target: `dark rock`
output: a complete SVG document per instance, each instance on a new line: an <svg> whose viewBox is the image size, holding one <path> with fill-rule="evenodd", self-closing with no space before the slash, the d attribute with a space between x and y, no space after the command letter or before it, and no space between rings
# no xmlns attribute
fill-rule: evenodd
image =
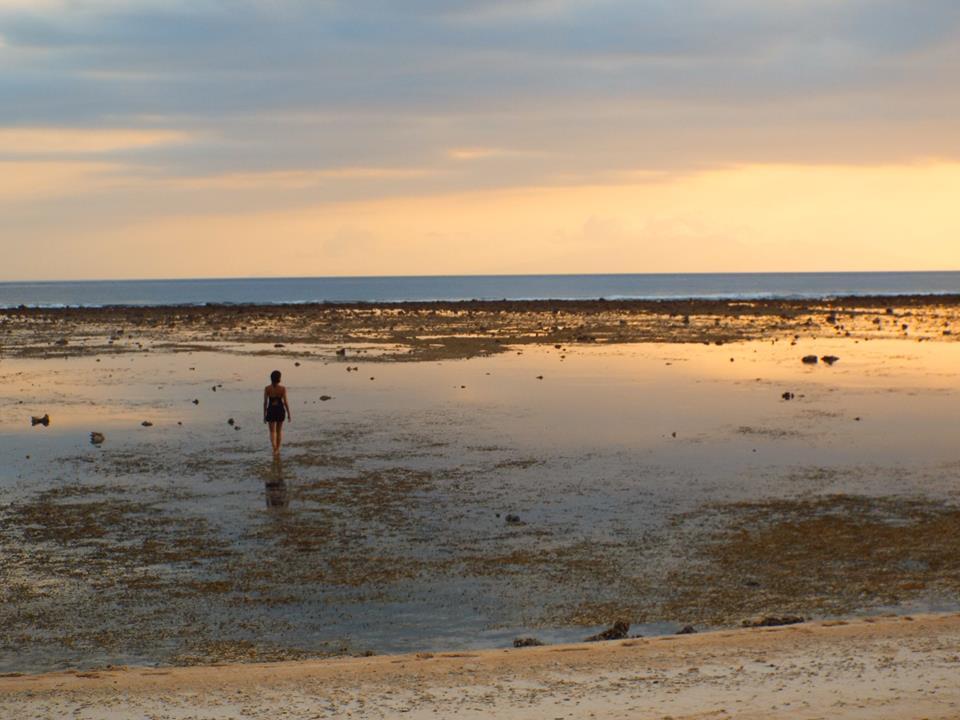
<svg viewBox="0 0 960 720"><path fill-rule="evenodd" d="M302 364L298 361L297 361L294 363L295 367L298 367Z"/></svg>
<svg viewBox="0 0 960 720"><path fill-rule="evenodd" d="M275 343L274 346L274 348L284 348L285 346L284 344L280 343Z"/></svg>
<svg viewBox="0 0 960 720"><path fill-rule="evenodd" d="M195 399L191 402L195 405L199 405L199 400L197 399Z"/></svg>
<svg viewBox="0 0 960 720"><path fill-rule="evenodd" d="M336 350L336 355L341 357L345 357L346 355L346 349L344 348L340 348Z"/></svg>
<svg viewBox="0 0 960 720"><path fill-rule="evenodd" d="M590 637L586 638L585 642L605 641L623 639L627 637L630 626L631 624L622 620L618 620L610 628Z"/></svg>
<svg viewBox="0 0 960 720"><path fill-rule="evenodd" d="M520 637L513 640L513 647L516 648L544 646L544 643L535 637Z"/></svg>
<svg viewBox="0 0 960 720"><path fill-rule="evenodd" d="M319 399L324 402L328 401L332 399L332 396L326 395L320 395Z"/></svg>
<svg viewBox="0 0 960 720"><path fill-rule="evenodd" d="M31 416L31 426L42 425L45 427L49 426L50 422L49 414L45 414L43 417Z"/></svg>
<svg viewBox="0 0 960 720"><path fill-rule="evenodd" d="M697 630L691 625L686 625L675 633L678 635L696 634Z"/></svg>
<svg viewBox="0 0 960 720"><path fill-rule="evenodd" d="M90 433L90 443L94 445L100 445L105 441L105 437L102 433L94 431Z"/></svg>
<svg viewBox="0 0 960 720"><path fill-rule="evenodd" d="M153 423L149 421L144 421L140 424L144 427L152 427L153 425Z"/></svg>
<svg viewBox="0 0 960 720"><path fill-rule="evenodd" d="M743 621L741 626L746 628L765 627L770 627L797 624L807 622L802 616L787 615L781 616L764 616Z"/></svg>
<svg viewBox="0 0 960 720"><path fill-rule="evenodd" d="M232 417L227 420L227 424L231 426L233 426L235 425L235 421Z"/></svg>
<svg viewBox="0 0 960 720"><path fill-rule="evenodd" d="M535 377L537 378L535 379L542 380L543 380L545 376L539 375Z"/></svg>
<svg viewBox="0 0 960 720"><path fill-rule="evenodd" d="M789 391L787 391L781 394L782 400L789 401L795 398L795 394Z"/></svg>
<svg viewBox="0 0 960 720"><path fill-rule="evenodd" d="M826 355L821 357L822 362L828 365L832 365L839 360L839 357L834 355Z"/></svg>
<svg viewBox="0 0 960 720"><path fill-rule="evenodd" d="M807 364L818 364L819 358L815 355L806 355L801 359L802 363Z"/></svg>
<svg viewBox="0 0 960 720"><path fill-rule="evenodd" d="M520 516L515 514L506 514L505 520L507 524L521 524L522 522Z"/></svg>

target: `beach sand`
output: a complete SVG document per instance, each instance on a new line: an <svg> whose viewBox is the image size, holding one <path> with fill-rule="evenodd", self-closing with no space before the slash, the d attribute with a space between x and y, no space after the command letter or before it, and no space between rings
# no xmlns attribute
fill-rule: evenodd
<svg viewBox="0 0 960 720"><path fill-rule="evenodd" d="M0 678L0 717L21 720L150 718L154 720L313 718L599 718L744 718L895 718L902 720L960 717L960 614L829 622L595 643L462 653L430 653L314 661L187 668L112 668L93 671Z"/></svg>

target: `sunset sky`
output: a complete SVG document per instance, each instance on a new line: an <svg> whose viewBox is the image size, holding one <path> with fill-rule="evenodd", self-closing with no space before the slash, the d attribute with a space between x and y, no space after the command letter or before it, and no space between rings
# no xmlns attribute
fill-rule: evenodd
<svg viewBox="0 0 960 720"><path fill-rule="evenodd" d="M226 276L960 269L960 3L955 0L507 0L0 0L0 280Z"/></svg>

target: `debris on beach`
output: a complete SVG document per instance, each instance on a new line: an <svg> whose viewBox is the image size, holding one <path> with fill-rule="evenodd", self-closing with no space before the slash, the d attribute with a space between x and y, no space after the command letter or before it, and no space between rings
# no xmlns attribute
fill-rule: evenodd
<svg viewBox="0 0 960 720"><path fill-rule="evenodd" d="M543 646L545 643L534 637L518 637L513 640L513 647L516 648Z"/></svg>
<svg viewBox="0 0 960 720"><path fill-rule="evenodd" d="M807 620L801 616L791 615L785 615L781 616L763 616L742 621L742 628L772 627L803 623Z"/></svg>
<svg viewBox="0 0 960 720"><path fill-rule="evenodd" d="M50 422L49 414L45 414L41 417L33 416L31 418L31 426L42 425L45 427L49 426Z"/></svg>
<svg viewBox="0 0 960 720"><path fill-rule="evenodd" d="M90 443L94 445L98 445L102 444L105 440L105 436L103 433L92 431L90 434Z"/></svg>
<svg viewBox="0 0 960 720"><path fill-rule="evenodd" d="M814 355L806 355L801 359L802 363L807 364L818 364L819 360L818 356Z"/></svg>
<svg viewBox="0 0 960 720"><path fill-rule="evenodd" d="M622 620L618 620L608 629L585 639L585 642L590 642L616 640L627 638L630 626L630 623Z"/></svg>

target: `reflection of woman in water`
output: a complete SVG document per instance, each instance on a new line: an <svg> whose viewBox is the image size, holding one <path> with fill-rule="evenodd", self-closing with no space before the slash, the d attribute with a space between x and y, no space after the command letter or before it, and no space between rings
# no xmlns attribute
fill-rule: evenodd
<svg viewBox="0 0 960 720"><path fill-rule="evenodd" d="M280 384L281 375L280 371L276 370L270 374L271 384L264 389L264 422L268 423L271 442L274 454L279 454L282 441L282 427L285 420L291 420L286 388Z"/></svg>

